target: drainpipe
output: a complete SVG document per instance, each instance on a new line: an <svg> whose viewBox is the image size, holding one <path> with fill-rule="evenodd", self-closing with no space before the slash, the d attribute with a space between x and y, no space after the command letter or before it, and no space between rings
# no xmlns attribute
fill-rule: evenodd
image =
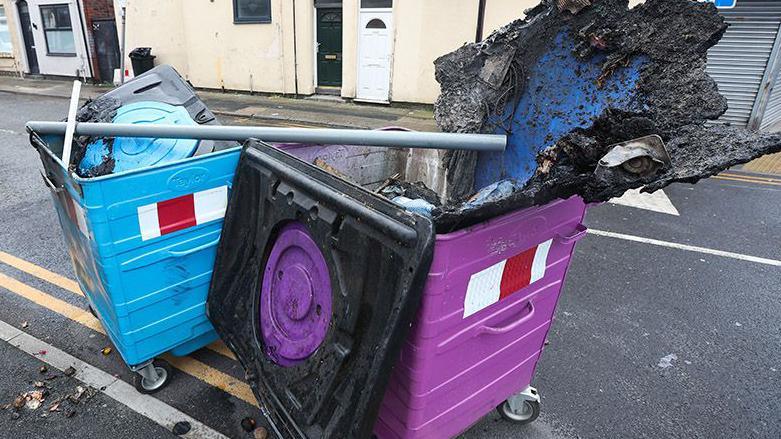
<svg viewBox="0 0 781 439"><path fill-rule="evenodd" d="M298 70L297 47L297 35L296 12L296 0L292 0L293 16L292 15L293 23L293 29L294 51L294 80L295 94L297 97L299 93L298 86Z"/></svg>
<svg viewBox="0 0 781 439"><path fill-rule="evenodd" d="M124 84L125 80L125 73L126 43L126 1L121 1L121 49L120 72L120 84Z"/></svg>
<svg viewBox="0 0 781 439"><path fill-rule="evenodd" d="M86 28L87 24L82 13L82 6L80 1L76 0L76 4L79 16L81 23L82 36L87 57L87 61L86 63L89 69L89 74L94 81L95 76L92 67L91 59L90 54L90 48L87 41L86 34Z"/></svg>
<svg viewBox="0 0 781 439"><path fill-rule="evenodd" d="M484 24L485 18L486 0L479 0L478 9L477 28L476 33L475 42L479 42L483 40Z"/></svg>

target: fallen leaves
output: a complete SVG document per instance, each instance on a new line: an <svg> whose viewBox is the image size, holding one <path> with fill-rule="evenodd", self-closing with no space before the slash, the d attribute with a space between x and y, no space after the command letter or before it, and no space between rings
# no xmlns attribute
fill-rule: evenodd
<svg viewBox="0 0 781 439"><path fill-rule="evenodd" d="M86 394L85 400L89 399L97 393L95 390L89 387L77 386L75 392L67 396L67 399L74 404L78 404L82 399Z"/></svg>
<svg viewBox="0 0 781 439"><path fill-rule="evenodd" d="M59 407L62 401L63 400L59 399L52 403L48 409L49 412L56 412L60 411Z"/></svg>
<svg viewBox="0 0 781 439"><path fill-rule="evenodd" d="M38 390L26 392L17 396L13 401L12 405L16 410L20 409L24 407L30 410L35 410L39 408L44 400L48 392L45 388L42 390Z"/></svg>
<svg viewBox="0 0 781 439"><path fill-rule="evenodd" d="M37 380L30 382L34 389L19 394L9 403L0 406L2 410L12 410L11 418L19 420L20 414L23 410L33 412L42 408L47 401L44 413L40 413L40 417L47 417L49 413L62 412L66 418L72 418L76 413L76 407L83 404L99 392L90 386L76 385L74 389L63 395L56 397L50 392L56 392L47 381L62 377L62 375L46 375L45 380ZM76 374L75 368L69 367L62 373L66 378ZM38 368L40 374L47 374L48 369L45 365Z"/></svg>
<svg viewBox="0 0 781 439"><path fill-rule="evenodd" d="M112 348L110 347L106 347L102 349L101 353L105 356L109 355L112 352Z"/></svg>

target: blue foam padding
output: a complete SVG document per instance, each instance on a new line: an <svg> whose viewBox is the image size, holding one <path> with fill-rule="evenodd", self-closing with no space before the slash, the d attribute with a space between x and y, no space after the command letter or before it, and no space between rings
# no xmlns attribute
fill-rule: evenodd
<svg viewBox="0 0 781 439"><path fill-rule="evenodd" d="M597 79L603 74L602 65L606 56L599 54L587 60L577 59L573 53L573 41L565 31L557 36L530 73L524 92L518 101L508 103L501 117L494 117L488 122L497 125L496 134L508 134L508 145L505 152L483 153L479 155L475 178L475 191L499 181L510 178L515 179L517 184L522 185L533 176L537 168L536 158L538 153L552 146L563 136L578 127L586 128L592 125L593 121L607 109L637 110L641 106L636 102L637 86L643 66L648 62L647 58L640 56L634 57L627 66L618 68L598 86Z"/></svg>

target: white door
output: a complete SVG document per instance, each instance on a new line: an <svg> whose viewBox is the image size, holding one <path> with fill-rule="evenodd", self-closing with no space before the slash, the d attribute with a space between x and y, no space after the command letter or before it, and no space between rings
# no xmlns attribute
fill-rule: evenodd
<svg viewBox="0 0 781 439"><path fill-rule="evenodd" d="M376 102L388 102L390 89L392 42L393 37L392 24L392 11L360 11L359 58L357 99Z"/></svg>

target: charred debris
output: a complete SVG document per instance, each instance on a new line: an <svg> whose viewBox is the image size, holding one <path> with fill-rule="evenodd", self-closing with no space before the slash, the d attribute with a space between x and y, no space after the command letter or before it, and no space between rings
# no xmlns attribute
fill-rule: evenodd
<svg viewBox="0 0 781 439"><path fill-rule="evenodd" d="M110 174L114 171L115 163L113 155L113 149L114 137L108 137L103 138L106 144L108 153L102 157L102 163L83 172L78 167L87 152L88 145L100 139L90 136L77 136L74 140L70 172L76 172L80 177L89 178ZM102 96L96 99L87 101L77 112L76 117L76 122L108 123L112 122L122 104L119 99L107 96Z"/></svg>
<svg viewBox="0 0 781 439"><path fill-rule="evenodd" d="M751 132L746 129L706 123L724 114L728 103L705 71L707 51L719 41L728 27L712 4L687 0L650 0L629 10L627 0L545 0L520 20L510 23L480 43L468 44L436 61L436 77L443 90L435 106L435 119L444 132L507 133L510 139L506 153L482 154L460 151L445 156L449 190L447 204L432 211L439 229L476 223L501 213L579 194L587 202L606 201L636 187L650 193L675 182L694 183L730 167L781 150L781 134ZM491 194L487 203L480 199Z"/></svg>

